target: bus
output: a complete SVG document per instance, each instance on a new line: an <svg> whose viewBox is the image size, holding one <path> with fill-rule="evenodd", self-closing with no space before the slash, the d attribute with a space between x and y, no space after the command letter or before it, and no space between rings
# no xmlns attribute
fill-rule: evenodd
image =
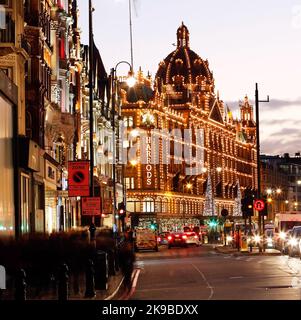
<svg viewBox="0 0 301 320"><path fill-rule="evenodd" d="M288 231L293 229L293 227L297 226L301 226L301 212L299 211L290 211L292 212L280 213L276 213L274 223L275 227L275 231L274 240L276 248L280 250L283 250L288 240L289 240Z"/></svg>
<svg viewBox="0 0 301 320"><path fill-rule="evenodd" d="M274 221L275 227L275 232L278 233L282 232L286 232L291 229L295 226L300 226L301 224L301 212L291 211L293 212L280 213L276 214L275 217L275 223Z"/></svg>

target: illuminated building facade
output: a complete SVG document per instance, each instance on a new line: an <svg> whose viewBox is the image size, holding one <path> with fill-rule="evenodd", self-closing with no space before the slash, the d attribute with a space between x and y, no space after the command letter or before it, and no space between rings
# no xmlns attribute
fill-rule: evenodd
<svg viewBox="0 0 301 320"><path fill-rule="evenodd" d="M213 73L209 69L209 63L190 49L188 28L183 24L177 29L177 48L160 63L155 78L153 88L150 76L144 77L140 69L138 73L136 86L132 88L123 87L121 100L123 121L128 134L127 140L123 142L125 148L129 148L129 159L126 166L125 183L127 191L127 209L131 214L132 224L136 225L144 219L157 221L165 229L170 229L172 225L194 223L203 218L206 188L209 175L211 182L216 214L220 215L222 208L228 209L230 216L233 215L238 184L243 192L246 188L256 190L256 127L253 115L253 107L249 102L247 96L240 104L241 120L233 119L232 113L215 92ZM197 161L201 161L201 171L194 171ZM197 131L203 132L203 140L197 140ZM176 152L176 144L182 147L181 152ZM172 132L181 132L181 139ZM197 154L202 154L201 158L194 161ZM185 154L186 146L191 151ZM142 138L141 133L146 134L146 139ZM149 159L151 149L153 158ZM153 131L157 132L151 138ZM130 150L136 147L137 151ZM186 135L188 139L182 139Z"/></svg>

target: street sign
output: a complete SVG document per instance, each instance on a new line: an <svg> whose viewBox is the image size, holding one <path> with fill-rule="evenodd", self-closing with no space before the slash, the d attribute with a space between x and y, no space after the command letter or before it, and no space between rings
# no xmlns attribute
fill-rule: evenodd
<svg viewBox="0 0 301 320"><path fill-rule="evenodd" d="M104 199L103 209L103 213L106 214L112 214L113 210L112 199Z"/></svg>
<svg viewBox="0 0 301 320"><path fill-rule="evenodd" d="M255 200L254 205L254 209L258 211L263 211L265 207L265 205L264 201L259 199L260 200Z"/></svg>
<svg viewBox="0 0 301 320"><path fill-rule="evenodd" d="M89 216L96 216L101 215L101 198L99 197L83 197L82 200L82 215Z"/></svg>
<svg viewBox="0 0 301 320"><path fill-rule="evenodd" d="M228 216L229 213L227 209L222 209L221 211L221 215L225 217Z"/></svg>
<svg viewBox="0 0 301 320"><path fill-rule="evenodd" d="M69 161L68 164L68 193L69 197L84 196L89 196L89 161Z"/></svg>

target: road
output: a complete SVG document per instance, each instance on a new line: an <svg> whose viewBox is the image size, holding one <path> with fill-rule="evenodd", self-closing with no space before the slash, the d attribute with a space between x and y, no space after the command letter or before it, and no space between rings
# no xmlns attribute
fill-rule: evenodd
<svg viewBox="0 0 301 320"><path fill-rule="evenodd" d="M291 258L287 256L236 256L229 254L217 253L211 245L205 245L200 247L178 248L168 249L162 246L159 252L145 252L137 254L136 266L140 271L134 294L132 295L131 300L276 300L280 299L287 300L301 300L301 260L297 258Z"/></svg>

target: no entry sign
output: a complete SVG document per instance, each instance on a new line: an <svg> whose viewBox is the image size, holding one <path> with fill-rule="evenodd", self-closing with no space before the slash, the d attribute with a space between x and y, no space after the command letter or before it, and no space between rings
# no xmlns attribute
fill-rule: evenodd
<svg viewBox="0 0 301 320"><path fill-rule="evenodd" d="M69 162L68 163L68 193L69 197L80 196L89 196L89 161L71 161Z"/></svg>
<svg viewBox="0 0 301 320"><path fill-rule="evenodd" d="M254 205L254 209L258 211L263 211L265 207L265 204L263 200L255 200Z"/></svg>
<svg viewBox="0 0 301 320"><path fill-rule="evenodd" d="M97 216L101 214L101 198L99 197L83 197L82 200L82 215L91 216Z"/></svg>

